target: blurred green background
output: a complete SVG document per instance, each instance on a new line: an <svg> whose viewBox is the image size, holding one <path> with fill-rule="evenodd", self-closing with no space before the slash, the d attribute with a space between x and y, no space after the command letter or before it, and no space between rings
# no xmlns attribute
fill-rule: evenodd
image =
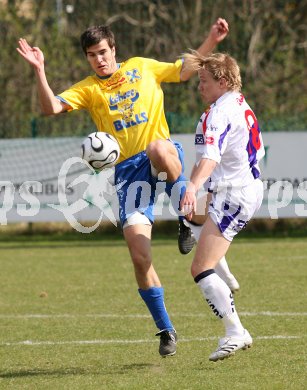
<svg viewBox="0 0 307 390"><path fill-rule="evenodd" d="M289 131L306 130L306 92L307 88L306 65L307 42L306 31L307 1L247 0L194 0L141 0L100 1L96 0L0 0L0 31L2 42L0 62L0 137L7 138L42 136L86 135L94 126L88 114L84 112L60 115L55 118L42 117L39 110L33 70L16 52L18 38L25 37L31 45L41 47L45 56L47 77L55 94L60 93L69 86L89 75L91 71L79 44L79 36L89 25L110 24L116 36L117 60L122 61L132 56L143 56L171 62L190 48L197 48L204 38L213 22L219 17L226 18L230 26L230 35L219 45L218 50L228 52L237 59L241 67L244 94L255 111L263 131ZM194 132L195 125L204 108L197 93L198 81L195 77L187 83L179 85L164 85L167 119L172 133L185 133Z"/></svg>

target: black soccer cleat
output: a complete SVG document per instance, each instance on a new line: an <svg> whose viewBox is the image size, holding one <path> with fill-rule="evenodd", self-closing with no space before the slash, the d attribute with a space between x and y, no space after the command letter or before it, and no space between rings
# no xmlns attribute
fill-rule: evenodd
<svg viewBox="0 0 307 390"><path fill-rule="evenodd" d="M183 220L181 218L179 221L178 242L178 246L180 253L184 255L190 253L195 245L196 241L190 227L186 226Z"/></svg>
<svg viewBox="0 0 307 390"><path fill-rule="evenodd" d="M156 334L156 336L160 336L160 341L159 352L162 357L171 356L175 355L176 351L177 335L175 330L170 330L172 331L166 330L162 330Z"/></svg>

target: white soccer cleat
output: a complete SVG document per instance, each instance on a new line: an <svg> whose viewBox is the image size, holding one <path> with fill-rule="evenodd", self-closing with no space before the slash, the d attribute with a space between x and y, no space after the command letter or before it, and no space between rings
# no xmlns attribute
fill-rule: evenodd
<svg viewBox="0 0 307 390"><path fill-rule="evenodd" d="M222 360L231 356L235 354L235 352L241 349L244 350L251 347L253 342L252 338L247 330L244 330L244 336L234 336L221 338L219 341L218 349L209 356L209 360L215 362L219 360Z"/></svg>

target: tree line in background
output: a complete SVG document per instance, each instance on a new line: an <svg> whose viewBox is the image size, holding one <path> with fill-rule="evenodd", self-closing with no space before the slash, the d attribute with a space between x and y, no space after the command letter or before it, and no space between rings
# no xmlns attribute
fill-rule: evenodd
<svg viewBox="0 0 307 390"><path fill-rule="evenodd" d="M54 118L40 116L33 71L16 52L18 38L25 37L32 46L38 46L44 51L47 77L54 92L58 93L92 73L80 47L79 36L89 25L110 24L115 34L117 50L117 60L122 61L131 56L144 56L172 62L182 53L191 48L197 48L212 24L219 16L224 17L230 25L230 34L218 47L219 51L228 52L237 59L241 68L244 94L255 111L263 131L278 130L306 130L307 81L306 66L307 40L306 36L307 0L205 0L116 0L35 0L0 0L0 32L2 40L0 63L0 137L5 138L37 136L78 136L86 134L94 127L87 113L82 112L60 115ZM197 93L198 80L195 76L189 83L164 85L167 119L173 132L194 132L195 125L204 108Z"/></svg>

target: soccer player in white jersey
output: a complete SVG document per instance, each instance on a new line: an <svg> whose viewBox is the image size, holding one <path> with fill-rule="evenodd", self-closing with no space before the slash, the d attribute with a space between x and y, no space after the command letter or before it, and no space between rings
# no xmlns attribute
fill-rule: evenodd
<svg viewBox="0 0 307 390"><path fill-rule="evenodd" d="M236 311L232 294L228 286L215 272L215 267L228 250L234 236L243 229L261 205L263 194L263 185L260 179L259 161L264 155L264 148L260 131L256 117L240 92L241 88L240 68L235 60L227 54L218 53L205 57L195 51L185 55L186 66L198 71L199 79L199 90L202 100L211 106L201 117L197 126L195 138L196 159L186 191L181 201L181 208L188 220L192 220L196 210L197 201L196 196L199 189L206 183L213 195L208 210L208 215L201 230L195 255L191 267L192 275L213 312L222 322L225 328L225 336L220 339L217 350L210 355L209 360L214 361L221 360L232 355L238 350L252 346L252 338L249 333L243 326Z"/></svg>

